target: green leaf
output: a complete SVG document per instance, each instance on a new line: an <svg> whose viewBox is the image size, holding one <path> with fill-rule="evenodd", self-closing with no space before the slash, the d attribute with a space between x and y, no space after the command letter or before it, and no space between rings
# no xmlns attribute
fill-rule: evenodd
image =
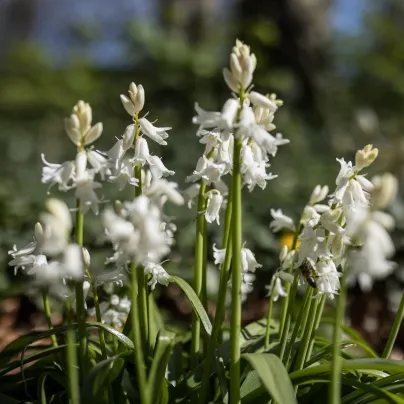
<svg viewBox="0 0 404 404"><path fill-rule="evenodd" d="M9 362L10 358L16 355L25 349L26 347L39 340L50 337L52 335L59 335L65 333L69 327L68 325L62 325L51 330L41 331L34 331L26 334L18 338L6 346L0 355L0 366L4 366ZM115 337L124 345L128 348L133 350L134 348L133 342L123 334L108 325L96 322L86 322L87 327L94 327L103 329ZM73 323L71 327L77 330L77 324Z"/></svg>
<svg viewBox="0 0 404 404"><path fill-rule="evenodd" d="M305 363L305 367L308 367L317 362L323 359L327 359L328 357L332 356L333 344L329 344L323 348L313 356L310 360ZM343 341L340 346L341 351L348 348L358 346L364 349L365 352L370 356L374 358L373 353L372 351L367 351L367 346L363 346L361 342L359 341Z"/></svg>
<svg viewBox="0 0 404 404"><path fill-rule="evenodd" d="M262 354L246 354L242 355L242 358L248 361L250 365L254 368L268 392L274 400L276 402L280 404L286 403L291 404L296 402L294 389L286 369L280 359L276 355L272 354L260 353Z"/></svg>
<svg viewBox="0 0 404 404"><path fill-rule="evenodd" d="M120 373L125 361L123 357L129 355L128 351L102 361L92 368L88 376L84 381L81 393L81 402L93 402L116 378Z"/></svg>
<svg viewBox="0 0 404 404"><path fill-rule="evenodd" d="M240 394L243 404L252 403L256 403L257 398L262 396L264 393L267 397L267 401L269 401L268 393L265 388L257 372L254 370L249 372L241 387Z"/></svg>
<svg viewBox="0 0 404 404"><path fill-rule="evenodd" d="M201 302L196 294L190 285L186 281L181 278L176 276L173 276L168 280L177 284L183 291L187 296L191 303L193 307L195 312L199 318L202 323L207 334L210 336L212 331L212 325L208 316Z"/></svg>
<svg viewBox="0 0 404 404"><path fill-rule="evenodd" d="M341 361L341 367L342 371L358 371L366 374L366 370L371 370L370 374L375 370L379 370L392 373L402 373L404 366L404 361L384 359L351 359ZM311 378L315 378L320 375L329 374L331 371L331 362L315 366L296 371L289 375L292 382L295 385L299 384Z"/></svg>
<svg viewBox="0 0 404 404"><path fill-rule="evenodd" d="M167 367L174 345L174 335L165 331L159 333L151 367L147 383L148 393L149 397L151 397L151 403L158 403L162 391L163 385L165 382L165 374Z"/></svg>
<svg viewBox="0 0 404 404"><path fill-rule="evenodd" d="M24 365L31 362L36 361L47 356L54 354L65 349L67 345L58 345L60 346L44 349L39 352L25 357L21 360L16 360L10 363L6 366L0 370L0 376L6 375L10 371L20 368Z"/></svg>

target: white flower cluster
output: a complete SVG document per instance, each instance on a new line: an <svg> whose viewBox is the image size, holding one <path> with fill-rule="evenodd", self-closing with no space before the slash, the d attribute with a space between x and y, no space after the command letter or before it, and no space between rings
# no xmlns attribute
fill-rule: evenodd
<svg viewBox="0 0 404 404"><path fill-rule="evenodd" d="M48 211L41 214L40 221L35 225L34 240L24 247L18 250L16 246L9 253L13 258L8 264L14 268L15 274L19 269L28 275L34 276L36 282L39 286L56 287L66 283L66 280L82 280L84 275L83 258L83 254L80 245L69 243L69 238L72 227L71 215L69 210L63 202L56 199L48 199L47 204Z"/></svg>
<svg viewBox="0 0 404 404"><path fill-rule="evenodd" d="M261 268L263 266L257 262L255 256L251 250L247 248L243 247L241 251L241 255L242 287L241 291L242 295L242 301L246 300L247 296L253 289L253 282L255 279L255 272L257 268ZM214 243L213 247L213 251L214 263L220 266L224 263L226 254L226 249L218 249Z"/></svg>
<svg viewBox="0 0 404 404"><path fill-rule="evenodd" d="M277 152L278 146L290 143L279 134L275 136L269 133L275 129L273 122L275 112L282 103L275 95L265 96L254 91L249 91L256 65L255 55L250 53L250 48L237 40L230 57L230 70L224 68L224 78L230 89L238 94L233 98L228 99L220 112L212 112L203 110L197 103L195 107L197 114L193 119L193 123L200 125L196 135L200 137L200 143L205 144L205 152L198 161L194 173L187 178L188 183L202 180L209 186L216 188L214 192L208 190L208 200L205 218L211 224L214 220L219 224L218 216L227 190L223 185L222 177L232 172L233 164L233 147L235 138L242 140L242 147L240 156L243 183L251 192L257 184L263 190L266 186L266 182L276 177L266 171L269 166L269 156L274 157ZM199 190L198 185L194 184L188 190L189 207Z"/></svg>
<svg viewBox="0 0 404 404"><path fill-rule="evenodd" d="M126 296L120 297L116 294L112 294L109 298L109 301L102 302L100 305L101 317L103 323L117 328L122 328L126 321L130 311L131 305L131 300ZM90 315L95 316L95 308L87 310Z"/></svg>
<svg viewBox="0 0 404 404"><path fill-rule="evenodd" d="M91 127L92 119L92 110L89 104L79 101L74 107L71 116L65 119L65 130L70 139L77 147L78 152L74 161L68 161L61 164L50 163L46 161L44 154L41 155L44 165L42 172L42 182L51 186L58 184L59 190L65 192L71 189L75 189L76 197L80 202L80 208L84 214L91 208L96 215L99 210L98 205L100 201L94 191L102 186L100 182L95 181L95 176L98 172L103 180L109 172L107 159L97 152L87 147L94 142L101 136L103 128L101 122ZM92 167L88 168L88 164Z"/></svg>
<svg viewBox="0 0 404 404"><path fill-rule="evenodd" d="M153 290L157 282L167 286L169 276L159 263L163 257L169 253L174 240L175 225L167 221L162 212L162 208L167 201L179 205L184 204L184 198L178 190L178 184L162 177L174 175L174 171L168 170L158 156L150 154L149 147L146 137L161 145L166 145L168 127L160 128L156 127L144 117L138 117L143 108L145 100L145 94L142 86L131 83L129 87L129 98L121 94L121 100L125 110L134 118L134 123L128 126L123 135L109 151L105 153L108 159L110 173L108 179L113 182L117 182L120 190L128 184L141 187L141 194L131 202L117 203L115 209L107 208L102 214L102 223L115 251L114 255L108 259L106 263L115 263L118 268L125 269L130 261L144 267L145 275L151 274L149 284Z"/></svg>
<svg viewBox="0 0 404 404"><path fill-rule="evenodd" d="M394 263L387 259L394 254L394 246L387 231L392 229L394 225L393 217L379 210L386 208L395 196L397 185L396 179L390 174L375 178L370 182L363 174L359 174L363 169L373 163L379 151L370 144L356 153L355 165L342 159L337 159L341 166L336 182L336 189L326 204L322 203L328 194L328 187L316 186L304 211L300 223L301 231L298 238L298 249L281 256L286 257L290 254L296 254L296 261L285 258L288 263L286 267L282 264L281 269L275 274L271 289L275 295L274 300L285 294L279 280L284 279L289 280L287 275L283 276L281 272L286 271L292 267L300 269L304 279L309 285L317 287L317 296L324 294L331 298L339 292L341 272L336 269L340 267L345 270L348 281L358 279L362 288L369 288L372 284L372 278L385 278L394 268ZM294 231L293 221L279 210L270 210L273 217L270 227L275 231L285 229Z"/></svg>

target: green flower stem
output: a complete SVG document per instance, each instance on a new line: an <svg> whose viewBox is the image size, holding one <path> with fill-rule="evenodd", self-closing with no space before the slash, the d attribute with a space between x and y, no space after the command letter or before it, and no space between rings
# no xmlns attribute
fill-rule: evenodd
<svg viewBox="0 0 404 404"><path fill-rule="evenodd" d="M157 334L156 329L155 310L157 310L152 291L149 291L147 298L148 320L148 341L149 351L150 353L154 351L154 348Z"/></svg>
<svg viewBox="0 0 404 404"><path fill-rule="evenodd" d="M197 220L196 229L195 252L194 285L195 294L196 293L200 300L202 300L202 296L204 264L204 239L206 236L206 222L204 214L206 207L206 198L205 194L206 190L206 183L201 179L198 201ZM200 340L200 332L201 326L200 321L197 315L193 312L192 321L192 331L191 350L190 354L191 360L191 368L195 368L198 364L199 360Z"/></svg>
<svg viewBox="0 0 404 404"><path fill-rule="evenodd" d="M80 400L79 399L80 390L77 358L75 330L71 327L73 314L72 309L70 303L68 303L66 308L67 310L68 324L69 326L66 337L67 341L67 366L68 382L70 402L72 404L79 404Z"/></svg>
<svg viewBox="0 0 404 404"><path fill-rule="evenodd" d="M202 383L201 394L199 402L202 404L208 403L208 394L210 391L209 380L217 342L223 320L224 319L226 295L229 276L232 253L231 221L232 213L232 187L230 184L228 203L226 209L222 246L226 248L225 260L221 266L219 288L217 296L216 310L211 334L206 355Z"/></svg>
<svg viewBox="0 0 404 404"><path fill-rule="evenodd" d="M75 283L76 309L78 326L79 346L80 357L83 375L88 374L88 366L89 362L88 353L88 346L87 339L86 322L87 318L85 310L85 303L83 287L83 281L79 281ZM80 200L77 200L76 205L77 209L76 213L75 232L75 240L77 244L81 247L83 247L83 236L84 220L84 216L81 212L81 207Z"/></svg>
<svg viewBox="0 0 404 404"><path fill-rule="evenodd" d="M304 301L300 308L298 316L296 321L294 325L293 331L285 352L285 364L288 369L290 362L290 356L297 338L302 325L305 325L307 322L307 318L308 318L311 300L311 290L307 287L306 291Z"/></svg>
<svg viewBox="0 0 404 404"><path fill-rule="evenodd" d="M287 294L283 299L281 309L279 329L282 337L287 317L289 302L291 285L287 283L285 286L285 290ZM291 251L296 249L298 238L302 228L302 221L300 218L299 224L295 233L291 249ZM288 273L292 272L297 256L297 250L289 268Z"/></svg>
<svg viewBox="0 0 404 404"><path fill-rule="evenodd" d="M143 267L141 266L136 266L138 287L137 302L137 311L140 325L142 346L145 353L147 353L149 345L148 342L148 331L149 327L147 301L147 285Z"/></svg>
<svg viewBox="0 0 404 404"><path fill-rule="evenodd" d="M305 361L307 362L311 357L314 346L315 338L315 334L319 327L325 304L326 298L326 294L323 294L318 305L317 304L317 308L315 316L315 320L312 332L310 344L307 353Z"/></svg>
<svg viewBox="0 0 404 404"><path fill-rule="evenodd" d="M382 358L389 358L394 347L395 342L400 329L401 324L403 319L404 311L404 294L403 292L401 299L398 310L395 316L394 322L388 338L388 340L383 351Z"/></svg>
<svg viewBox="0 0 404 404"><path fill-rule="evenodd" d="M299 280L300 272L301 271L297 270L294 277L294 280L290 289L290 293L287 295L289 296L284 299L288 299L288 309L287 316L285 316L285 322L283 328L279 330L281 330L281 336L280 349L279 356L280 360L283 360L288 337L291 320L292 312L293 312L295 296L297 291Z"/></svg>
<svg viewBox="0 0 404 404"><path fill-rule="evenodd" d="M207 282L207 263L208 247L207 226L206 219L205 222L204 238L203 251L203 255L202 278L202 283L201 298L203 306L208 314L208 305ZM203 352L205 356L208 349L209 338L206 333L202 333Z"/></svg>
<svg viewBox="0 0 404 404"><path fill-rule="evenodd" d="M137 378L138 382L138 389L140 396L140 404L149 404L149 399L147 391L147 385L146 372L143 353L142 339L141 335L140 322L138 321L138 317L136 309L136 305L138 292L138 281L137 276L138 272L136 268L136 264L133 262L131 266L131 273L132 295L132 305L130 313L131 317L132 333L133 341L135 349L134 352Z"/></svg>
<svg viewBox="0 0 404 404"><path fill-rule="evenodd" d="M341 401L341 359L340 355L341 333L341 324L343 321L345 309L346 292L345 283L345 270L343 274L340 279L340 291L337 300L333 338L332 366L331 369L331 385L329 391L329 404L339 404Z"/></svg>
<svg viewBox="0 0 404 404"><path fill-rule="evenodd" d="M231 352L230 361L230 404L238 404L240 401L240 343L241 321L241 284L242 280L241 267L242 230L241 193L241 183L242 181L240 169L241 151L242 144L240 139L235 139L234 143L233 166L233 193L232 197L233 203L232 228L232 246L233 250L232 255L232 295L230 331L230 348ZM244 97L240 95L240 102L243 102Z"/></svg>
<svg viewBox="0 0 404 404"><path fill-rule="evenodd" d="M148 286L146 282L146 278L143 267L139 265L135 268L133 264L132 269L137 271L137 311L139 319L139 323L143 350L147 354L149 350L149 329L148 296ZM141 177L142 167L139 163L134 169L135 178L139 181L135 189L135 197L142 195L142 179ZM134 147L136 146L136 142L140 135L139 116L137 112L134 117L135 127Z"/></svg>
<svg viewBox="0 0 404 404"><path fill-rule="evenodd" d="M318 302L318 300L312 298L313 288L310 287L308 294L310 300L309 301L306 308L304 317L302 321L302 325L304 325L304 329L303 336L301 340L294 369L295 370L299 370L303 368L307 354L308 349L310 344L312 334L312 330L315 322L316 317L316 313Z"/></svg>
<svg viewBox="0 0 404 404"><path fill-rule="evenodd" d="M98 293L96 285L92 278L90 273L88 269L86 269L86 273L90 283L91 287L96 315L96 318L97 322L102 323L102 318L101 313ZM102 355L102 359L107 359L107 353L105 335L105 331L101 328L100 327L98 331L99 333L100 344Z"/></svg>
<svg viewBox="0 0 404 404"><path fill-rule="evenodd" d="M43 304L45 317L48 325L48 329L50 330L54 329L51 317L51 311L48 294L46 287L42 292ZM55 334L52 334L51 337L52 344L53 348L58 346L57 339Z"/></svg>
<svg viewBox="0 0 404 404"><path fill-rule="evenodd" d="M269 347L270 339L270 326L272 318L273 300L274 295L271 290L268 307L267 314L266 330L264 346L266 351Z"/></svg>

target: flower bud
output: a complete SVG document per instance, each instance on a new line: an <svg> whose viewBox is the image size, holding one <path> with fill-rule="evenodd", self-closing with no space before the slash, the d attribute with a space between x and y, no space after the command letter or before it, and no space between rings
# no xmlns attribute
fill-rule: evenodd
<svg viewBox="0 0 404 404"><path fill-rule="evenodd" d="M77 115L77 117L80 123L80 129L81 133L84 133L88 131L91 125L92 119L92 111L91 106L83 101L80 100L73 108L73 114Z"/></svg>
<svg viewBox="0 0 404 404"><path fill-rule="evenodd" d="M253 91L251 91L248 95L248 97L254 105L269 109L269 110L273 112L277 110L277 105L271 100L267 97L257 92Z"/></svg>
<svg viewBox="0 0 404 404"><path fill-rule="evenodd" d="M64 255L64 269L66 272L66 276L73 278L75 280L79 280L83 278L84 274L83 261L83 257L81 249L78 244L71 244L66 247Z"/></svg>
<svg viewBox="0 0 404 404"><path fill-rule="evenodd" d="M377 210L386 208L394 199L397 193L398 187L398 183L397 178L390 173L385 173L385 174L373 177L372 181L374 188L371 194L371 202L372 210Z"/></svg>
<svg viewBox="0 0 404 404"><path fill-rule="evenodd" d="M130 98L134 105L136 102L136 98L138 91L138 89L135 83L133 81L129 86L129 91Z"/></svg>
<svg viewBox="0 0 404 404"><path fill-rule="evenodd" d="M122 211L124 208L124 207L121 201L119 200L115 200L114 205L114 210L116 214L120 215Z"/></svg>
<svg viewBox="0 0 404 404"><path fill-rule="evenodd" d="M143 109L145 101L145 94L144 89L142 85L139 85L137 89L138 91L135 98L134 103L136 112L140 112Z"/></svg>
<svg viewBox="0 0 404 404"><path fill-rule="evenodd" d="M239 90L239 86L237 81L231 71L226 68L224 68L223 71L223 76L225 81L227 85L232 91L237 93Z"/></svg>
<svg viewBox="0 0 404 404"><path fill-rule="evenodd" d="M129 115L134 116L136 112L133 102L127 97L126 96L121 94L120 97L122 104L125 109Z"/></svg>
<svg viewBox="0 0 404 404"><path fill-rule="evenodd" d="M237 39L230 57L230 70L226 69L223 70L224 79L226 83L232 91L239 92L241 88L246 89L251 84L253 75L256 65L256 59L255 55L250 53L250 48Z"/></svg>
<svg viewBox="0 0 404 404"><path fill-rule="evenodd" d="M84 136L84 145L86 146L94 142L101 136L103 129L103 124L100 122L99 122L88 130L86 134Z"/></svg>
<svg viewBox="0 0 404 404"><path fill-rule="evenodd" d="M359 171L366 167L367 167L372 164L377 157L378 155L378 149L372 147L374 146L370 144L366 146L361 150L358 150L355 157L355 166L357 171Z"/></svg>
<svg viewBox="0 0 404 404"><path fill-rule="evenodd" d="M319 185L317 185L314 189L312 193L309 201L309 205L314 205L321 201L325 199L329 191L329 190L328 186L324 186L322 187Z"/></svg>
<svg viewBox="0 0 404 404"><path fill-rule="evenodd" d="M34 231L35 239L38 243L38 244L42 244L44 239L44 231L42 226L41 223L37 222L35 225Z"/></svg>
<svg viewBox="0 0 404 404"><path fill-rule="evenodd" d="M88 248L83 247L82 250L83 261L86 268L89 268L90 266L91 260L89 252L87 249Z"/></svg>
<svg viewBox="0 0 404 404"><path fill-rule="evenodd" d="M288 247L287 245L283 245L280 251L279 256L279 261L282 262L284 261L287 256L288 252Z"/></svg>
<svg viewBox="0 0 404 404"><path fill-rule="evenodd" d="M65 203L59 199L51 198L46 201L46 206L49 212L58 219L68 232L71 230L72 226L72 222L71 215L69 209Z"/></svg>
<svg viewBox="0 0 404 404"><path fill-rule="evenodd" d="M64 124L65 130L69 137L72 142L77 146L79 146L81 138L80 129L80 123L77 115L73 114L68 118L64 118Z"/></svg>
<svg viewBox="0 0 404 404"><path fill-rule="evenodd" d="M135 135L135 125L133 124L127 126L124 133L122 137L123 141L122 146L125 151L129 150L132 146L134 141Z"/></svg>

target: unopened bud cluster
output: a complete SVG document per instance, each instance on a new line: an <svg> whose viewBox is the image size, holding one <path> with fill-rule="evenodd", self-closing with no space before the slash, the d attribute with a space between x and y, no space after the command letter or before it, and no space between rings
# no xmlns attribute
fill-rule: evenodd
<svg viewBox="0 0 404 404"><path fill-rule="evenodd" d="M139 84L136 87L136 84L132 82L129 87L129 98L124 95L120 95L121 103L122 101L123 106L130 116L134 116L142 110L144 106L145 100L145 94L143 86Z"/></svg>
<svg viewBox="0 0 404 404"><path fill-rule="evenodd" d="M92 121L92 110L91 106L83 101L79 101L73 108L72 114L69 117L65 119L65 129L71 141L78 147L83 147L89 145L97 140L101 136L103 129L103 124L100 122L91 127Z"/></svg>

